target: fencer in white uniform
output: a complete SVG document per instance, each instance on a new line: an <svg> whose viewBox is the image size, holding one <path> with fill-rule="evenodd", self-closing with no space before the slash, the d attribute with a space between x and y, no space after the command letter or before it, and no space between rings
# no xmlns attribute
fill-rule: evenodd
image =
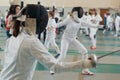
<svg viewBox="0 0 120 80"><path fill-rule="evenodd" d="M90 24L86 21L81 20L83 19L79 19L82 17L83 13L82 14L83 10L81 7L76 7L72 9L72 13L69 15L68 15L66 19L65 19L61 22L57 24L57 27L66 26L66 29L64 31L61 42L61 53L59 58L58 59L59 61L63 61L65 59L69 45L71 45L76 49L80 51L82 55L82 59L87 59L88 57L88 52L86 48L84 46L80 41L76 39L77 33L81 27L82 26L88 27L87 26L96 28L98 26L95 24L91 24L90 22ZM84 69L82 73L85 74L86 74L89 75L87 74L93 75L92 71L91 73L87 68L85 71Z"/></svg>
<svg viewBox="0 0 120 80"><path fill-rule="evenodd" d="M97 15L96 9L91 9L91 11L89 11L88 21L89 23L99 25L99 24L102 20L101 16L98 14ZM99 28L94 28L90 27L90 37L92 44L92 46L90 46L90 49L94 50L95 48L96 50L96 33L98 29Z"/></svg>
<svg viewBox="0 0 120 80"><path fill-rule="evenodd" d="M109 31L110 30L111 31L112 30L114 26L113 23L114 23L113 14L108 13L106 18L107 22L106 23L107 29L103 31L104 34L106 31L106 30Z"/></svg>
<svg viewBox="0 0 120 80"><path fill-rule="evenodd" d="M83 20L87 21L88 19L88 12L85 12L82 18L83 18ZM89 34L89 28L87 27L82 26L84 27L86 36L90 35Z"/></svg>
<svg viewBox="0 0 120 80"><path fill-rule="evenodd" d="M107 18L107 24L108 30L112 30L113 28L113 22L114 22L113 18L113 14L109 14Z"/></svg>
<svg viewBox="0 0 120 80"><path fill-rule="evenodd" d="M120 33L119 34L120 28L120 17L119 13L117 13L115 21L115 27L116 31L115 36L118 37Z"/></svg>
<svg viewBox="0 0 120 80"><path fill-rule="evenodd" d="M29 31L26 27L22 25L26 18L24 17L26 16L20 16L16 19L18 20L14 20L15 22L13 32L13 36L12 36L7 40L5 50L4 56L2 60L3 64L3 68L0 74L0 80L32 80L36 65L37 61L37 60L48 68L48 69L54 66L54 70L55 72L71 70L76 69L83 68L87 68L94 67L96 66L96 62L97 58L95 55L91 55L89 59L80 60L75 62L58 62L48 51L40 41L38 38L33 35L31 31Z"/></svg>
<svg viewBox="0 0 120 80"><path fill-rule="evenodd" d="M48 23L46 28L47 32L45 42L44 44L47 49L49 50L49 46L53 47L56 51L58 55L59 53L60 55L60 51L58 46L55 41L56 35L55 30L56 32L56 23L54 17L54 13L51 11L49 11L48 14L49 18Z"/></svg>

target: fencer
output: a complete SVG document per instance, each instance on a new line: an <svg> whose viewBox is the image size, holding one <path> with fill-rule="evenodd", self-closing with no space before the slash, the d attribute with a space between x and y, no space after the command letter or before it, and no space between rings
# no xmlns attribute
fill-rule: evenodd
<svg viewBox="0 0 120 80"><path fill-rule="evenodd" d="M117 13L115 21L115 27L116 31L115 36L118 37L120 33L119 30L120 32L120 14L118 13Z"/></svg>
<svg viewBox="0 0 120 80"><path fill-rule="evenodd" d="M97 59L95 55L91 55L89 59L80 60L75 62L60 62L51 55L48 51L43 45L38 38L36 38L28 28L24 25L24 20L25 22L26 17L25 15L21 15L23 16L19 16L15 21L14 19L13 31L13 35L8 39L6 43L5 52L2 60L3 64L3 68L0 74L0 80L32 80L35 69L36 64L37 60L48 68L48 69L54 66L54 70L55 72L59 72L63 71L76 69L83 68L88 68L95 67L97 62Z"/></svg>
<svg viewBox="0 0 120 80"><path fill-rule="evenodd" d="M112 24L114 23L113 14L107 13L106 22L107 20L106 25L107 26L106 30L103 31L103 33L105 33L107 29L108 32L110 30L111 31L112 30L114 25Z"/></svg>
<svg viewBox="0 0 120 80"><path fill-rule="evenodd" d="M88 57L88 52L86 48L84 46L80 41L76 39L77 34L78 30L82 27L81 26L89 27L87 26L96 28L98 25L89 23L88 22L81 19L81 18L83 15L83 8L81 7L74 7L71 12L70 15L66 16L68 17L62 21L63 22L57 23L57 27L67 26L66 27L66 29L64 31L61 42L61 50L60 50L61 52L60 57L58 59L59 61L63 61L65 59L66 55L69 45L72 45L75 49L79 50L82 54L82 59L87 59ZM95 74L93 73L87 69L84 69L82 72L82 74L91 75Z"/></svg>
<svg viewBox="0 0 120 80"><path fill-rule="evenodd" d="M55 55L56 59L60 54L60 51L58 46L55 41L56 35L55 31L56 29L56 24L54 16L54 12L50 11L48 13L49 18L48 23L46 28L47 32L45 41L44 45L49 51L49 46L53 47L56 51L57 53L56 57Z"/></svg>
<svg viewBox="0 0 120 80"><path fill-rule="evenodd" d="M108 30L112 30L113 28L113 22L114 22L113 18L113 14L109 14L107 18L107 24Z"/></svg>
<svg viewBox="0 0 120 80"><path fill-rule="evenodd" d="M86 36L89 36L89 28L88 27L84 27ZM88 12L85 12L82 18L86 21L88 17Z"/></svg>
<svg viewBox="0 0 120 80"><path fill-rule="evenodd" d="M102 20L101 16L98 14L97 15L96 9L90 9L89 12L88 21L89 23L99 25L99 24ZM96 35L98 28L94 28L90 27L90 37L92 44L92 46L90 46L90 49L94 50L95 48L96 50Z"/></svg>

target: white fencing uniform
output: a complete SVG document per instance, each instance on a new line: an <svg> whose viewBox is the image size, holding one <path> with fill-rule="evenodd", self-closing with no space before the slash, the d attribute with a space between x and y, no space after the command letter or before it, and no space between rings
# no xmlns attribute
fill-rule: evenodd
<svg viewBox="0 0 120 80"><path fill-rule="evenodd" d="M68 16L67 17L67 18L61 22L57 24L57 27L64 26L66 26L66 28L63 34L61 42L61 53L59 59L58 57L58 61L63 61L65 59L69 45L71 45L76 49L81 52L82 56L82 59L87 59L88 57L88 52L86 48L84 46L80 41L76 39L77 33L81 26L83 26L88 27L86 26L92 27L92 26L96 27L98 25L91 25L93 24L86 22L88 21L82 21L84 20L80 19L76 16L75 15L73 20L72 17ZM92 74L93 76L93 73L88 70L90 69L83 69L82 72L82 74Z"/></svg>
<svg viewBox="0 0 120 80"><path fill-rule="evenodd" d="M89 27L93 24L89 23L91 24L87 24L87 22L85 22L80 19L79 22L80 23L75 22L70 16L67 16L67 18L61 22L57 24L57 27L64 26L66 26L66 28L63 34L61 44L61 54L59 58L60 61L64 60L66 56L66 55L69 45L72 45L74 48L78 50L82 53L82 57L83 59L88 58L88 53L87 55L88 52L86 48L84 46L80 41L76 39L77 33L81 26L89 26Z"/></svg>
<svg viewBox="0 0 120 80"><path fill-rule="evenodd" d="M113 19L112 15L109 15L107 18L107 25L108 29L112 30L113 28Z"/></svg>
<svg viewBox="0 0 120 80"><path fill-rule="evenodd" d="M84 47L82 43L79 43L81 42L76 39L77 33L79 30L81 26L81 24L80 23L76 23L75 20L74 22L70 16L67 16L67 18L61 22L57 24L57 27L66 26L66 28L63 34L61 42L61 54L59 58L60 61L63 61L65 59L66 55L69 45L72 45L73 47L81 52L83 57L89 55L86 53L88 53L86 48Z"/></svg>
<svg viewBox="0 0 120 80"><path fill-rule="evenodd" d="M45 44L44 44L47 49L49 49L49 45L51 45L51 47L53 47L56 51L56 52L60 54L60 52L59 48L56 43L55 41L56 33L55 32L56 28L56 24L55 19L49 18L48 23L46 28L47 32L45 42Z"/></svg>
<svg viewBox="0 0 120 80"><path fill-rule="evenodd" d="M88 31L89 28L88 27L84 27L86 35L89 35L89 29ZM82 19L83 17L83 20L87 21L88 19L88 15L83 15Z"/></svg>
<svg viewBox="0 0 120 80"><path fill-rule="evenodd" d="M92 16L89 15L88 19L89 23L99 25L99 24L102 20L101 16L98 14L99 15L94 16L96 15L90 15ZM92 44L92 46L96 47L96 38L95 35L96 37L96 33L98 29L99 28L94 28L90 27L90 37ZM93 20L95 22L90 21Z"/></svg>
<svg viewBox="0 0 120 80"><path fill-rule="evenodd" d="M57 72L60 71L64 71L73 69L80 68L92 67L92 63L93 64L91 60L84 60L73 62L66 62L68 63L62 62L58 62L47 50L39 40L35 37L31 35L29 35L25 32L27 31L23 31L22 33L18 33L20 34L16 37L11 36L7 42L6 47L6 48L3 59L3 68L0 74L0 80L32 80L33 74L35 70L36 64L37 60L41 63L45 65L47 68L51 68L53 66L55 67L55 71Z"/></svg>
<svg viewBox="0 0 120 80"><path fill-rule="evenodd" d="M120 25L120 16L117 16L115 20L115 24L116 34L117 37L119 35Z"/></svg>

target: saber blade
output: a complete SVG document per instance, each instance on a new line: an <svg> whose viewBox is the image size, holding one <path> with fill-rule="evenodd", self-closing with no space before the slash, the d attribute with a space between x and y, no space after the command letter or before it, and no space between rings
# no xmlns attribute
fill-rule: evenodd
<svg viewBox="0 0 120 80"><path fill-rule="evenodd" d="M118 51L114 51L104 55L98 57L98 59L100 59L109 55L114 54L117 52L119 52L120 50L116 50Z"/></svg>

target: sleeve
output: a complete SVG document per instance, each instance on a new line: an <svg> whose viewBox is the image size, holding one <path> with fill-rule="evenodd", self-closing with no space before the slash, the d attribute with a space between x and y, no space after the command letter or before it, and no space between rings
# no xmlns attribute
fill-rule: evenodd
<svg viewBox="0 0 120 80"><path fill-rule="evenodd" d="M58 23L57 23L56 27L58 27L56 28L64 26L68 24L70 18L68 17L67 16L64 20Z"/></svg>
<svg viewBox="0 0 120 80"><path fill-rule="evenodd" d="M99 25L97 24L93 24L87 20L88 21L80 20L80 25L86 27L98 28Z"/></svg>
<svg viewBox="0 0 120 80"><path fill-rule="evenodd" d="M98 14L96 20L96 21L101 22L102 21L102 17Z"/></svg>
<svg viewBox="0 0 120 80"><path fill-rule="evenodd" d="M60 72L67 71L75 69L79 69L84 68L92 67L91 63L90 65L91 61L89 60L81 60L74 62L60 62L51 55L42 44L38 39L34 39L31 44L31 48L30 49L31 53L38 61L44 65L49 69L53 68L51 69L54 70L56 72Z"/></svg>
<svg viewBox="0 0 120 80"><path fill-rule="evenodd" d="M33 39L31 45L30 51L31 53L38 61L46 66L48 67L46 68L49 68L57 63L57 61L47 50L43 45L38 39Z"/></svg>

